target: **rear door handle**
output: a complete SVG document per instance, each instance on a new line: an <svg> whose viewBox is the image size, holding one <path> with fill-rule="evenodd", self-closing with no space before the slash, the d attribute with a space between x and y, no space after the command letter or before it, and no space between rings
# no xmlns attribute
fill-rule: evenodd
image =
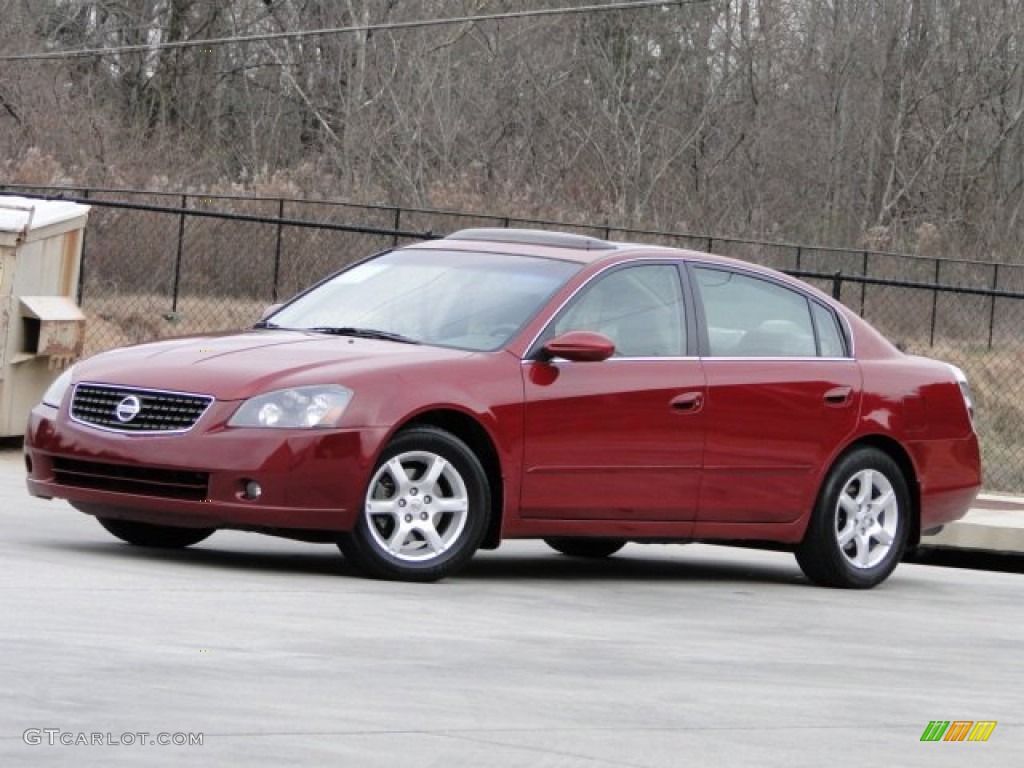
<svg viewBox="0 0 1024 768"><path fill-rule="evenodd" d="M703 393L699 391L681 393L670 400L670 404L673 410L681 412L694 412L700 409L703 403Z"/></svg>
<svg viewBox="0 0 1024 768"><path fill-rule="evenodd" d="M838 386L827 391L824 395L824 400L827 405L838 407L849 404L853 390L851 386Z"/></svg>

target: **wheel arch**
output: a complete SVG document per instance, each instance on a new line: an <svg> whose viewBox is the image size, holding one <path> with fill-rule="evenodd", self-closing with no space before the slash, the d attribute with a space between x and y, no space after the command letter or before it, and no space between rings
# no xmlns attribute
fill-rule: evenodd
<svg viewBox="0 0 1024 768"><path fill-rule="evenodd" d="M920 540L920 527L921 495L917 472L909 453L898 441L886 435L873 434L860 437L849 445L836 457L825 476L828 477L834 467L842 458L858 448L872 447L888 455L899 467L905 479L911 502L910 528L908 532L907 546L908 550L916 547Z"/></svg>
<svg viewBox="0 0 1024 768"><path fill-rule="evenodd" d="M490 488L490 519L480 548L487 549L495 549L499 545L504 504L504 485L499 456L493 439L484 426L472 416L462 411L451 409L435 409L417 414L400 425L393 434L398 434L411 427L422 426L431 426L446 431L463 441L478 458L486 474Z"/></svg>

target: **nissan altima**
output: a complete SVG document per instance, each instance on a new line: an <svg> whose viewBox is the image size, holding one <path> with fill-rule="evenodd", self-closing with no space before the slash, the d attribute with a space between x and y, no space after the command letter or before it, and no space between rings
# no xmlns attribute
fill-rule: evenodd
<svg viewBox="0 0 1024 768"><path fill-rule="evenodd" d="M749 263L692 251L607 241L574 234L513 230L463 230L443 239L395 248L351 264L269 313L249 331L153 342L98 354L62 373L31 413L25 444L29 492L36 497L65 499L121 540L144 547L187 547L226 527L338 545L356 571L375 578L430 581L453 574L478 551L515 538L540 538L564 556L610 557L627 543L704 541L771 544L791 549L809 580L828 587L867 588L883 582L922 534L964 516L981 485L981 468L969 389L963 372L948 363L904 354L851 310L804 282Z"/></svg>

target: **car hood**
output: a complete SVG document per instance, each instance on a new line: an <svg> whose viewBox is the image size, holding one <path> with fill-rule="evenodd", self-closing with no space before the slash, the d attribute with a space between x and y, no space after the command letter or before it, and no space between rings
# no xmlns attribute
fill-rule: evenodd
<svg viewBox="0 0 1024 768"><path fill-rule="evenodd" d="M278 388L327 383L345 383L353 377L395 368L450 361L468 357L474 353L438 347L299 331L273 330L255 330L241 333L187 337L150 343L108 351L76 365L74 380L211 395L220 400L237 400Z"/></svg>

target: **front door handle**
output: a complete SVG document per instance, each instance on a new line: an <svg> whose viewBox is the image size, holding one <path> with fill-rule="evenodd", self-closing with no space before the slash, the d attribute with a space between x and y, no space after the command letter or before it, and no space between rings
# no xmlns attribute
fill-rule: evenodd
<svg viewBox="0 0 1024 768"><path fill-rule="evenodd" d="M703 393L699 391L692 391L683 393L672 398L670 401L671 408L676 411L683 412L695 412L699 410L703 403Z"/></svg>
<svg viewBox="0 0 1024 768"><path fill-rule="evenodd" d="M853 390L851 386L838 386L827 391L824 395L824 400L827 405L837 407L847 405L850 401Z"/></svg>

